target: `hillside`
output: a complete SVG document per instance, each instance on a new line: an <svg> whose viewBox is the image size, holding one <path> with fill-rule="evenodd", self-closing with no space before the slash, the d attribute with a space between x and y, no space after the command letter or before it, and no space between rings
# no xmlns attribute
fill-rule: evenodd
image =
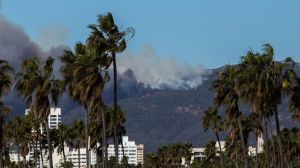
<svg viewBox="0 0 300 168"><path fill-rule="evenodd" d="M136 142L145 144L145 151L150 152L155 150L160 146L166 144L180 142L190 142L195 146L204 145L209 139L213 139L215 138L210 131L205 132L201 126L201 117L203 113L212 103L214 93L210 89L210 84L215 73L214 73L200 86L194 90L166 90L138 97L122 100L118 103L126 110L126 124L127 134L132 139L138 141ZM290 120L289 113L285 112L287 103L286 100L280 108L280 116L282 127L289 127L296 126L296 123ZM247 107L245 105L240 109L245 112L249 111ZM272 121L272 128L276 124Z"/></svg>

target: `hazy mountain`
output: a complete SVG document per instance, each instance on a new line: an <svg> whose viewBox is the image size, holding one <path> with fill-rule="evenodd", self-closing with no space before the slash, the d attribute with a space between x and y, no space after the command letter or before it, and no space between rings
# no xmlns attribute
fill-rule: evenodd
<svg viewBox="0 0 300 168"><path fill-rule="evenodd" d="M209 131L205 132L201 126L201 117L203 113L212 103L214 93L210 89L210 85L212 80L216 74L215 70L213 73L207 77L206 81L196 89L180 90L174 90L170 89L162 90L158 90L118 101L122 108L126 110L126 124L127 134L131 140L136 140L136 142L145 144L145 151L150 152L155 150L160 146L165 144L181 142L190 142L195 146L204 145L210 139L215 139L214 135ZM285 127L297 125L289 119L289 114L285 112L284 113L286 105L283 105L280 109L281 124ZM75 113L71 112L65 115L64 114L64 119L70 119L70 116L75 117ZM241 109L246 112L249 109L245 106Z"/></svg>

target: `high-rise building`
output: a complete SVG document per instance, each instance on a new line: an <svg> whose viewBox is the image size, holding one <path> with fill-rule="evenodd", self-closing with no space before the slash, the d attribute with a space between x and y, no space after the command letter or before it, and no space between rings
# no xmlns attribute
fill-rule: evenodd
<svg viewBox="0 0 300 168"><path fill-rule="evenodd" d="M122 142L124 150L124 154L128 159L128 163L131 164L137 165L139 163L143 163L144 162L140 160L143 160L143 145L136 145L135 141L129 141L128 136L123 136L122 138ZM110 156L115 156L114 145L109 145L108 148L108 158L112 157ZM121 162L123 158L123 154L122 145L119 145L119 162ZM139 157L138 155L139 152ZM138 161L139 158L139 162Z"/></svg>
<svg viewBox="0 0 300 168"><path fill-rule="evenodd" d="M59 123L61 123L61 108L50 108L50 112L48 118L48 122L50 130L51 129L58 128ZM40 144L38 140L37 145L37 151L39 154L38 159L38 163L36 164L40 165L40 162L43 161L44 166L49 167L49 163L48 156L47 152L43 150L41 152L40 149ZM29 147L29 150L30 148L28 155L27 154L26 159L27 161L32 160L33 162L34 158L34 148L31 148L36 145L34 144L27 144L32 147ZM17 162L17 154L16 150L11 150L10 157L11 161L13 162ZM25 115L28 115L30 111L30 109L26 109L25 111ZM43 129L42 124L40 129L41 133L43 133ZM36 132L36 130L32 130L32 132ZM43 155L43 159L41 158L41 154ZM13 146L12 149L14 148Z"/></svg>
<svg viewBox="0 0 300 168"><path fill-rule="evenodd" d="M258 149L258 153L262 153L264 151L263 144L264 146L264 142L262 134L259 134L258 139L257 147Z"/></svg>
<svg viewBox="0 0 300 168"><path fill-rule="evenodd" d="M138 146L137 144L137 162L139 165L139 162L142 166L144 163L144 145L143 144L139 144Z"/></svg>
<svg viewBox="0 0 300 168"><path fill-rule="evenodd" d="M58 126L61 122L61 108L50 108L50 113L48 117L48 122L50 130L51 129L58 128Z"/></svg>

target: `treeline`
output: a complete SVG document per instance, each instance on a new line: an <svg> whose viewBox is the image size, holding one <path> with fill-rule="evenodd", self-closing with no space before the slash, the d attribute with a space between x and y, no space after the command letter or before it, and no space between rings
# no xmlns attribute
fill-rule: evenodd
<svg viewBox="0 0 300 168"><path fill-rule="evenodd" d="M298 127L281 129L280 118L288 118L292 121L296 122L300 121L300 80L295 69L296 63L293 59L289 57L282 61L276 61L274 55L274 50L270 44L264 44L262 53L256 53L251 50L247 52L246 56L241 57L241 61L235 65L227 65L222 68L211 85L211 89L216 93L211 107L205 111L201 119L202 128L206 130L210 129L214 134L218 148L215 147L215 142L211 141L206 145L205 154L205 158L196 160L189 166L194 167L246 167L264 167L268 168L273 167L300 167L300 135ZM167 158L163 160L151 158L162 158L161 153L172 153L177 150L173 150L174 145L160 148L156 153L147 156L145 166L160 165L157 167L177 167L181 161L179 158L184 156L180 154L173 156L164 154ZM254 137L256 144L256 156L249 156L248 151L250 137ZM288 108L283 110L289 111L288 116L279 116L280 105L283 101L288 102ZM259 153L258 148L258 138L263 133L263 153ZM220 133L226 134L225 153L221 148L221 140ZM241 111L241 106L249 107L249 111ZM275 130L276 134L273 134L272 122L275 122ZM174 161L177 156L179 156L178 160ZM187 146L180 148L185 149Z"/></svg>
<svg viewBox="0 0 300 168"><path fill-rule="evenodd" d="M274 120L276 127L276 144L272 145L274 151L276 149L276 154L271 160L271 147L268 142L264 144L264 157L265 163L264 167L289 167L297 159L299 159L299 149L294 151L293 155L298 157L287 157L288 153L284 152L281 128L278 111L280 106L283 101L288 101L288 109L283 109L291 113L291 119L295 121L300 121L300 79L297 75L295 68L296 64L293 59L289 57L282 61L276 61L274 55L274 50L270 44L264 44L262 53L256 53L251 50L247 52L246 56L241 57L240 63L233 65L227 65L218 74L217 79L213 81L212 88L215 93L214 101L212 107L206 111L202 121L203 127L206 129L211 128L215 135L218 142L220 142L219 133L226 130L231 140L231 146L241 146L241 157L243 160L243 167L249 168L248 147L248 140L251 133L253 134L257 142L260 134L263 134L264 143L270 140L275 141L275 139L270 138L269 134L272 133L272 127L267 126ZM249 106L251 114L241 111L240 106L244 104ZM258 167L258 159L256 156L255 167ZM220 156L221 168L222 166L222 153ZM221 110L223 110L223 114L219 114ZM288 116L280 116L285 118Z"/></svg>
<svg viewBox="0 0 300 168"><path fill-rule="evenodd" d="M117 104L117 73L116 60L117 54L123 52L126 48L127 42L134 36L134 29L130 28L120 30L115 23L111 13L99 16L96 24L92 24L87 27L91 30L85 42L80 42L76 44L73 50L67 51L60 58L62 65L60 68L62 79L57 78L53 73L54 58L50 57L43 61L39 56L22 60L19 72L15 72L6 60L0 60L0 168L10 166L9 150L12 146L16 146L18 151L18 161L19 167L24 167L24 162L20 163L28 153L30 147L34 148L34 161L31 165L44 167L42 159L41 165L37 165L38 161L39 150L43 149L47 150L50 168L53 168L53 158L52 160L53 147L58 147L59 152L64 153L62 145L66 144L74 148L85 147L87 156L86 162L90 168L89 143L89 137L91 137L91 147L96 148L97 141L101 144L105 144L98 148L101 152L102 167L108 168L107 141L111 138L114 142L116 155L118 156L118 149L122 135L126 132L124 125L125 120L123 112ZM47 118L50 112L50 107L57 107L61 97L64 93L68 94L71 98L85 109L85 121L76 121L68 128L61 124L57 130L49 130L49 127ZM7 122L7 117L12 107L7 106L3 101L4 96L9 93L13 88L25 101L30 113L23 118L16 117ZM114 102L113 106L109 106L103 102L102 97L103 88L110 79L108 72L108 68L112 66L114 71L112 80L114 81ZM115 167L119 167L118 162L118 157L115 158ZM41 134L40 127L44 130L45 134ZM64 155L64 165L68 165L66 160ZM35 149L38 145L42 149Z"/></svg>
<svg viewBox="0 0 300 168"><path fill-rule="evenodd" d="M201 153L202 157L196 157L192 159L192 155L196 156L192 151L192 144L182 144L182 143L163 146L153 153L148 153L145 158L144 168L155 168L159 167L170 168L181 168L185 167L196 168L212 168L219 167L230 168L237 167L235 168L243 167L244 163L242 146L240 142L233 142L231 137L229 136L225 138L225 150L220 151L216 145L217 141L210 141L204 146L205 150ZM284 155L283 158L288 164L283 167L295 168L300 167L300 133L299 128L294 127L290 129L286 128L282 129L280 133L281 138L283 146L282 147ZM269 138L267 142L270 147L269 160L265 160L264 153L258 153L258 155L247 155L248 163L248 167L266 167L266 162L270 162L271 167L280 167L276 164L278 157L278 150L276 146L278 146L277 137L274 135ZM197 155L199 156L199 152Z"/></svg>

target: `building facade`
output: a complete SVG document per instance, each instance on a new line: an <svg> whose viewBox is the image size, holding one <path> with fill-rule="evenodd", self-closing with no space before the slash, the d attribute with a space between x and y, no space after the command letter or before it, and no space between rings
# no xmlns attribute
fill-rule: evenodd
<svg viewBox="0 0 300 168"><path fill-rule="evenodd" d="M128 159L128 163L131 164L137 165L138 163L143 164L144 150L144 146L142 145L136 145L135 141L129 141L129 140L128 136L123 136L122 139L123 148L122 147L122 145L119 145L119 161L120 163L123 159L123 150L122 150L124 148L124 154ZM108 158L112 157L110 156L115 156L114 145L110 144L108 147Z"/></svg>

